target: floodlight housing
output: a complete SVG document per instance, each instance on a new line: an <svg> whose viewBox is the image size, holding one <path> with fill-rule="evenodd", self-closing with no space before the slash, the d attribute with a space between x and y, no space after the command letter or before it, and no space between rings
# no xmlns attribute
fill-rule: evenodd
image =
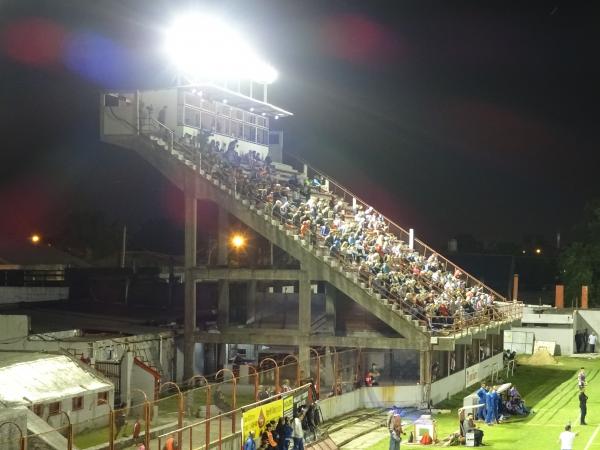
<svg viewBox="0 0 600 450"><path fill-rule="evenodd" d="M165 33L165 39L164 50L180 74L186 78L192 83L202 81L250 80L268 85L276 80L278 75L276 70L266 62L260 58L250 44L248 39L242 36L235 28L218 17L195 13L189 13L174 20Z"/></svg>

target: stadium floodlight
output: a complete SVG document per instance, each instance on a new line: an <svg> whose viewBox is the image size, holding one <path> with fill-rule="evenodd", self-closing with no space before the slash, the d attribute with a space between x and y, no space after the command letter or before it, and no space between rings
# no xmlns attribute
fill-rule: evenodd
<svg viewBox="0 0 600 450"><path fill-rule="evenodd" d="M176 18L166 32L164 50L179 72L183 76L191 82L203 81L250 80L260 83L269 84L275 81L278 75L275 69L259 57L249 43L248 39L242 36L234 27L217 17L194 13Z"/></svg>

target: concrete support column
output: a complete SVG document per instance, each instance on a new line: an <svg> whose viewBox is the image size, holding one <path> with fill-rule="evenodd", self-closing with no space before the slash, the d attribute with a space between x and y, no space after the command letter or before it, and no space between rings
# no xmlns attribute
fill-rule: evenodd
<svg viewBox="0 0 600 450"><path fill-rule="evenodd" d="M246 324L249 326L256 327L256 298L257 280L252 280L247 283L247 311Z"/></svg>
<svg viewBox="0 0 600 450"><path fill-rule="evenodd" d="M229 280L219 280L218 285L218 306L217 323L219 330L224 331L229 325L229 313L230 307L229 284Z"/></svg>
<svg viewBox="0 0 600 450"><path fill-rule="evenodd" d="M432 353L431 349L426 351L420 351L420 385L427 385L431 383L431 375L432 357Z"/></svg>
<svg viewBox="0 0 600 450"><path fill-rule="evenodd" d="M336 328L336 288L328 283L325 283L325 313L328 326L330 324L333 334L335 334Z"/></svg>
<svg viewBox="0 0 600 450"><path fill-rule="evenodd" d="M189 193L185 191L185 243L184 256L185 278L184 321L184 379L187 380L193 376L195 364L194 358L195 354L196 307L196 284L192 272L196 265L197 231L197 203L195 197Z"/></svg>
<svg viewBox="0 0 600 450"><path fill-rule="evenodd" d="M299 345L298 350L298 357L300 365L300 380L306 379L311 377L310 368L310 348L308 344L304 341Z"/></svg>
<svg viewBox="0 0 600 450"><path fill-rule="evenodd" d="M324 370L321 370L321 389L325 386L325 390L326 389L333 385L333 363L332 358L331 347L327 346L325 349L325 359Z"/></svg>
<svg viewBox="0 0 600 450"><path fill-rule="evenodd" d="M564 285L556 285L555 288L555 307L558 309L563 309L564 307Z"/></svg>
<svg viewBox="0 0 600 450"><path fill-rule="evenodd" d="M581 309L588 309L588 286L582 286L581 297Z"/></svg>
<svg viewBox="0 0 600 450"><path fill-rule="evenodd" d="M217 265L221 265L223 266L228 264L229 240L229 236L230 232L229 227L229 214L224 208L220 207L218 209L218 232L217 255Z"/></svg>
<svg viewBox="0 0 600 450"><path fill-rule="evenodd" d="M308 337L311 330L311 286L307 271L301 271L299 282L299 317L298 328L301 335Z"/></svg>
<svg viewBox="0 0 600 450"><path fill-rule="evenodd" d="M519 277L519 275L518 274L514 274L513 277L513 283L512 296L512 300L514 301L518 300Z"/></svg>

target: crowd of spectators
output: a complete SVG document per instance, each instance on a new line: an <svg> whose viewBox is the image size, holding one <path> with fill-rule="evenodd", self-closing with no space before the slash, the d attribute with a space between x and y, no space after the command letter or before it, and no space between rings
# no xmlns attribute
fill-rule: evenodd
<svg viewBox="0 0 600 450"><path fill-rule="evenodd" d="M213 178L235 190L236 194L255 203L258 209L265 208L272 216L297 232L301 238L326 249L332 257L336 257L349 271L356 273L377 293L391 302L392 308L409 314L431 330L459 329L476 321L491 320L497 311L494 296L479 285L467 286L467 277L458 269L448 270L445 262L435 252L425 257L390 231L388 221L374 209L360 204L349 205L328 190L326 180L321 176L308 177L275 168L268 156L264 158L256 150L239 154L237 139L228 143L209 140L206 136L196 137L186 136L179 142L195 155L194 162Z"/></svg>

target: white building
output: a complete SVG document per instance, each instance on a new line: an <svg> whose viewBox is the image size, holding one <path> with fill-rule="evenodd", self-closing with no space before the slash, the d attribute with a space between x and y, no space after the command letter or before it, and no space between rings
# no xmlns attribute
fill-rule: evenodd
<svg viewBox="0 0 600 450"><path fill-rule="evenodd" d="M109 409L114 397L114 386L109 380L89 366L67 355L32 352L12 352L2 351L0 355L0 406L6 408L27 407L55 428L66 424L63 413L67 414L76 429L82 429L94 425L99 425L95 419L107 421Z"/></svg>

